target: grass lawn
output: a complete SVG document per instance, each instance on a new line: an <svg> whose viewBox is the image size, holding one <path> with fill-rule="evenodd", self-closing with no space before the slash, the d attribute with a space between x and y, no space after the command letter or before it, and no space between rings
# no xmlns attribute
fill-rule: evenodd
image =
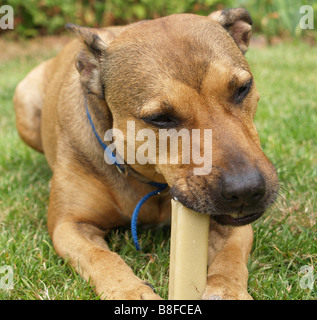
<svg viewBox="0 0 317 320"><path fill-rule="evenodd" d="M281 195L275 205L258 221L254 223L254 244L248 266L250 274L249 291L255 299L317 299L317 279L312 290L305 286L305 273L300 271L303 266L313 266L316 279L317 241L317 207L316 203L317 183L317 58L317 48L312 48L301 44L282 44L261 49L253 48L246 55L253 71L261 98L255 120L264 150L271 160L277 165L281 182ZM0 290L0 299L98 299L91 286L84 281L60 258L55 254L46 227L46 215L49 193L48 187L51 173L43 155L32 150L21 141L15 128L12 95L17 84L36 64L55 53L56 47L42 46L46 49L29 50L28 44L23 44L19 49L19 45L7 56L0 58L0 262L0 266L8 265L13 268L14 289L8 290ZM167 298L169 255L169 229L138 229L143 252L134 251L131 234L128 228L115 230L108 236L112 249L121 254L138 276L153 284L158 292L163 298ZM0 278L5 275L0 273Z"/></svg>

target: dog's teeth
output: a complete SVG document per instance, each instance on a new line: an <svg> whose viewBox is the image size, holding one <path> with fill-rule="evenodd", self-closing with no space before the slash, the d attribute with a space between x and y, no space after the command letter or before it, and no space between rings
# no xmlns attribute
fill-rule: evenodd
<svg viewBox="0 0 317 320"><path fill-rule="evenodd" d="M174 200L177 201L178 201L177 197L173 197Z"/></svg>

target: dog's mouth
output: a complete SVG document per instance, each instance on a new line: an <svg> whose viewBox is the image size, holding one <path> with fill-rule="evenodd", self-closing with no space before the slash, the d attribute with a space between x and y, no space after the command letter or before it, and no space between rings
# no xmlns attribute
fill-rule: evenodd
<svg viewBox="0 0 317 320"><path fill-rule="evenodd" d="M253 222L261 217L265 211L265 210L258 211L249 213L244 211L242 206L238 212L226 213L219 214L219 212L215 213L209 213L211 218L215 220L217 222L222 225L241 226L249 224ZM175 201L179 201L184 205L189 208L195 211L204 213L203 212L203 211L193 207L192 203L185 203L174 196L173 198Z"/></svg>
<svg viewBox="0 0 317 320"><path fill-rule="evenodd" d="M264 211L263 212L259 212L246 215L242 216L236 213L232 214L225 214L212 216L213 219L220 224L225 225L238 226L242 226L253 222L259 218L263 215Z"/></svg>

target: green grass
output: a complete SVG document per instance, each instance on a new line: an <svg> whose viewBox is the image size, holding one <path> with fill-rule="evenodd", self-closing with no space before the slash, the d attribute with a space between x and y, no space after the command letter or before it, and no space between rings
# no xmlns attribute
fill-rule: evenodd
<svg viewBox="0 0 317 320"><path fill-rule="evenodd" d="M317 145L317 92L316 87L317 79L316 66L317 48L310 48L303 44L283 44L278 46L261 49L251 49L247 55L261 95L258 112L255 119L264 150L274 163L281 160L279 169L283 195L262 219L254 223L254 232L255 240L248 266L250 273L249 290L254 299L317 299L316 282L312 290L300 288L299 281L305 275L300 273L300 267L307 265L314 266L316 275L317 244L316 231ZM16 84L38 63L52 53L45 52L35 56L17 57L0 64L0 248L0 266L8 265L13 267L14 277L14 290L0 290L0 299L98 299L91 286L84 281L60 258L55 254L46 227L46 213L48 204L50 171L43 156L29 148L21 142L15 128L12 97ZM138 276L153 284L160 295L167 299L169 255L169 229L138 229L143 252L135 252L129 229L121 228L110 233L108 237L111 248L122 255Z"/></svg>
<svg viewBox="0 0 317 320"><path fill-rule="evenodd" d="M277 165L281 184L281 192L282 196L273 208L268 212L264 218L254 223L255 241L249 264L250 277L249 284L251 295L257 299L317 299L316 282L313 290L304 290L299 287L299 280L305 275L299 272L301 267L307 265L314 267L315 278L316 276L317 246L317 208L316 204L317 196L317 134L316 130L317 122L317 93L316 89L317 73L312 71L317 67L316 55L317 48L311 48L303 44L296 45L282 45L262 50L251 50L247 56L254 74L258 89L262 95L256 117L256 125L259 131L263 148L273 162L281 160Z"/></svg>

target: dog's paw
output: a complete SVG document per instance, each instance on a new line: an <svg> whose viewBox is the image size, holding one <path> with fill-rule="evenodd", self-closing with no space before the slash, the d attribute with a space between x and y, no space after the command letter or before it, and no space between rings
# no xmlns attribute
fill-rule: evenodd
<svg viewBox="0 0 317 320"><path fill-rule="evenodd" d="M163 300L160 296L156 294L156 292L154 288L150 283L146 282L142 283L150 289L150 291L148 290L145 292L144 290L141 294L141 299L144 300Z"/></svg>
<svg viewBox="0 0 317 320"><path fill-rule="evenodd" d="M101 295L101 299L112 300L163 300L159 295L155 293L153 286L152 286L146 282L138 281L134 281L130 283L125 286L120 284L120 287L108 289L107 295L104 291Z"/></svg>
<svg viewBox="0 0 317 320"><path fill-rule="evenodd" d="M232 283L229 278L223 277L225 276L215 274L208 277L207 281L207 285L204 293L202 299L205 300L254 300L248 293L245 289L241 288L237 285Z"/></svg>

